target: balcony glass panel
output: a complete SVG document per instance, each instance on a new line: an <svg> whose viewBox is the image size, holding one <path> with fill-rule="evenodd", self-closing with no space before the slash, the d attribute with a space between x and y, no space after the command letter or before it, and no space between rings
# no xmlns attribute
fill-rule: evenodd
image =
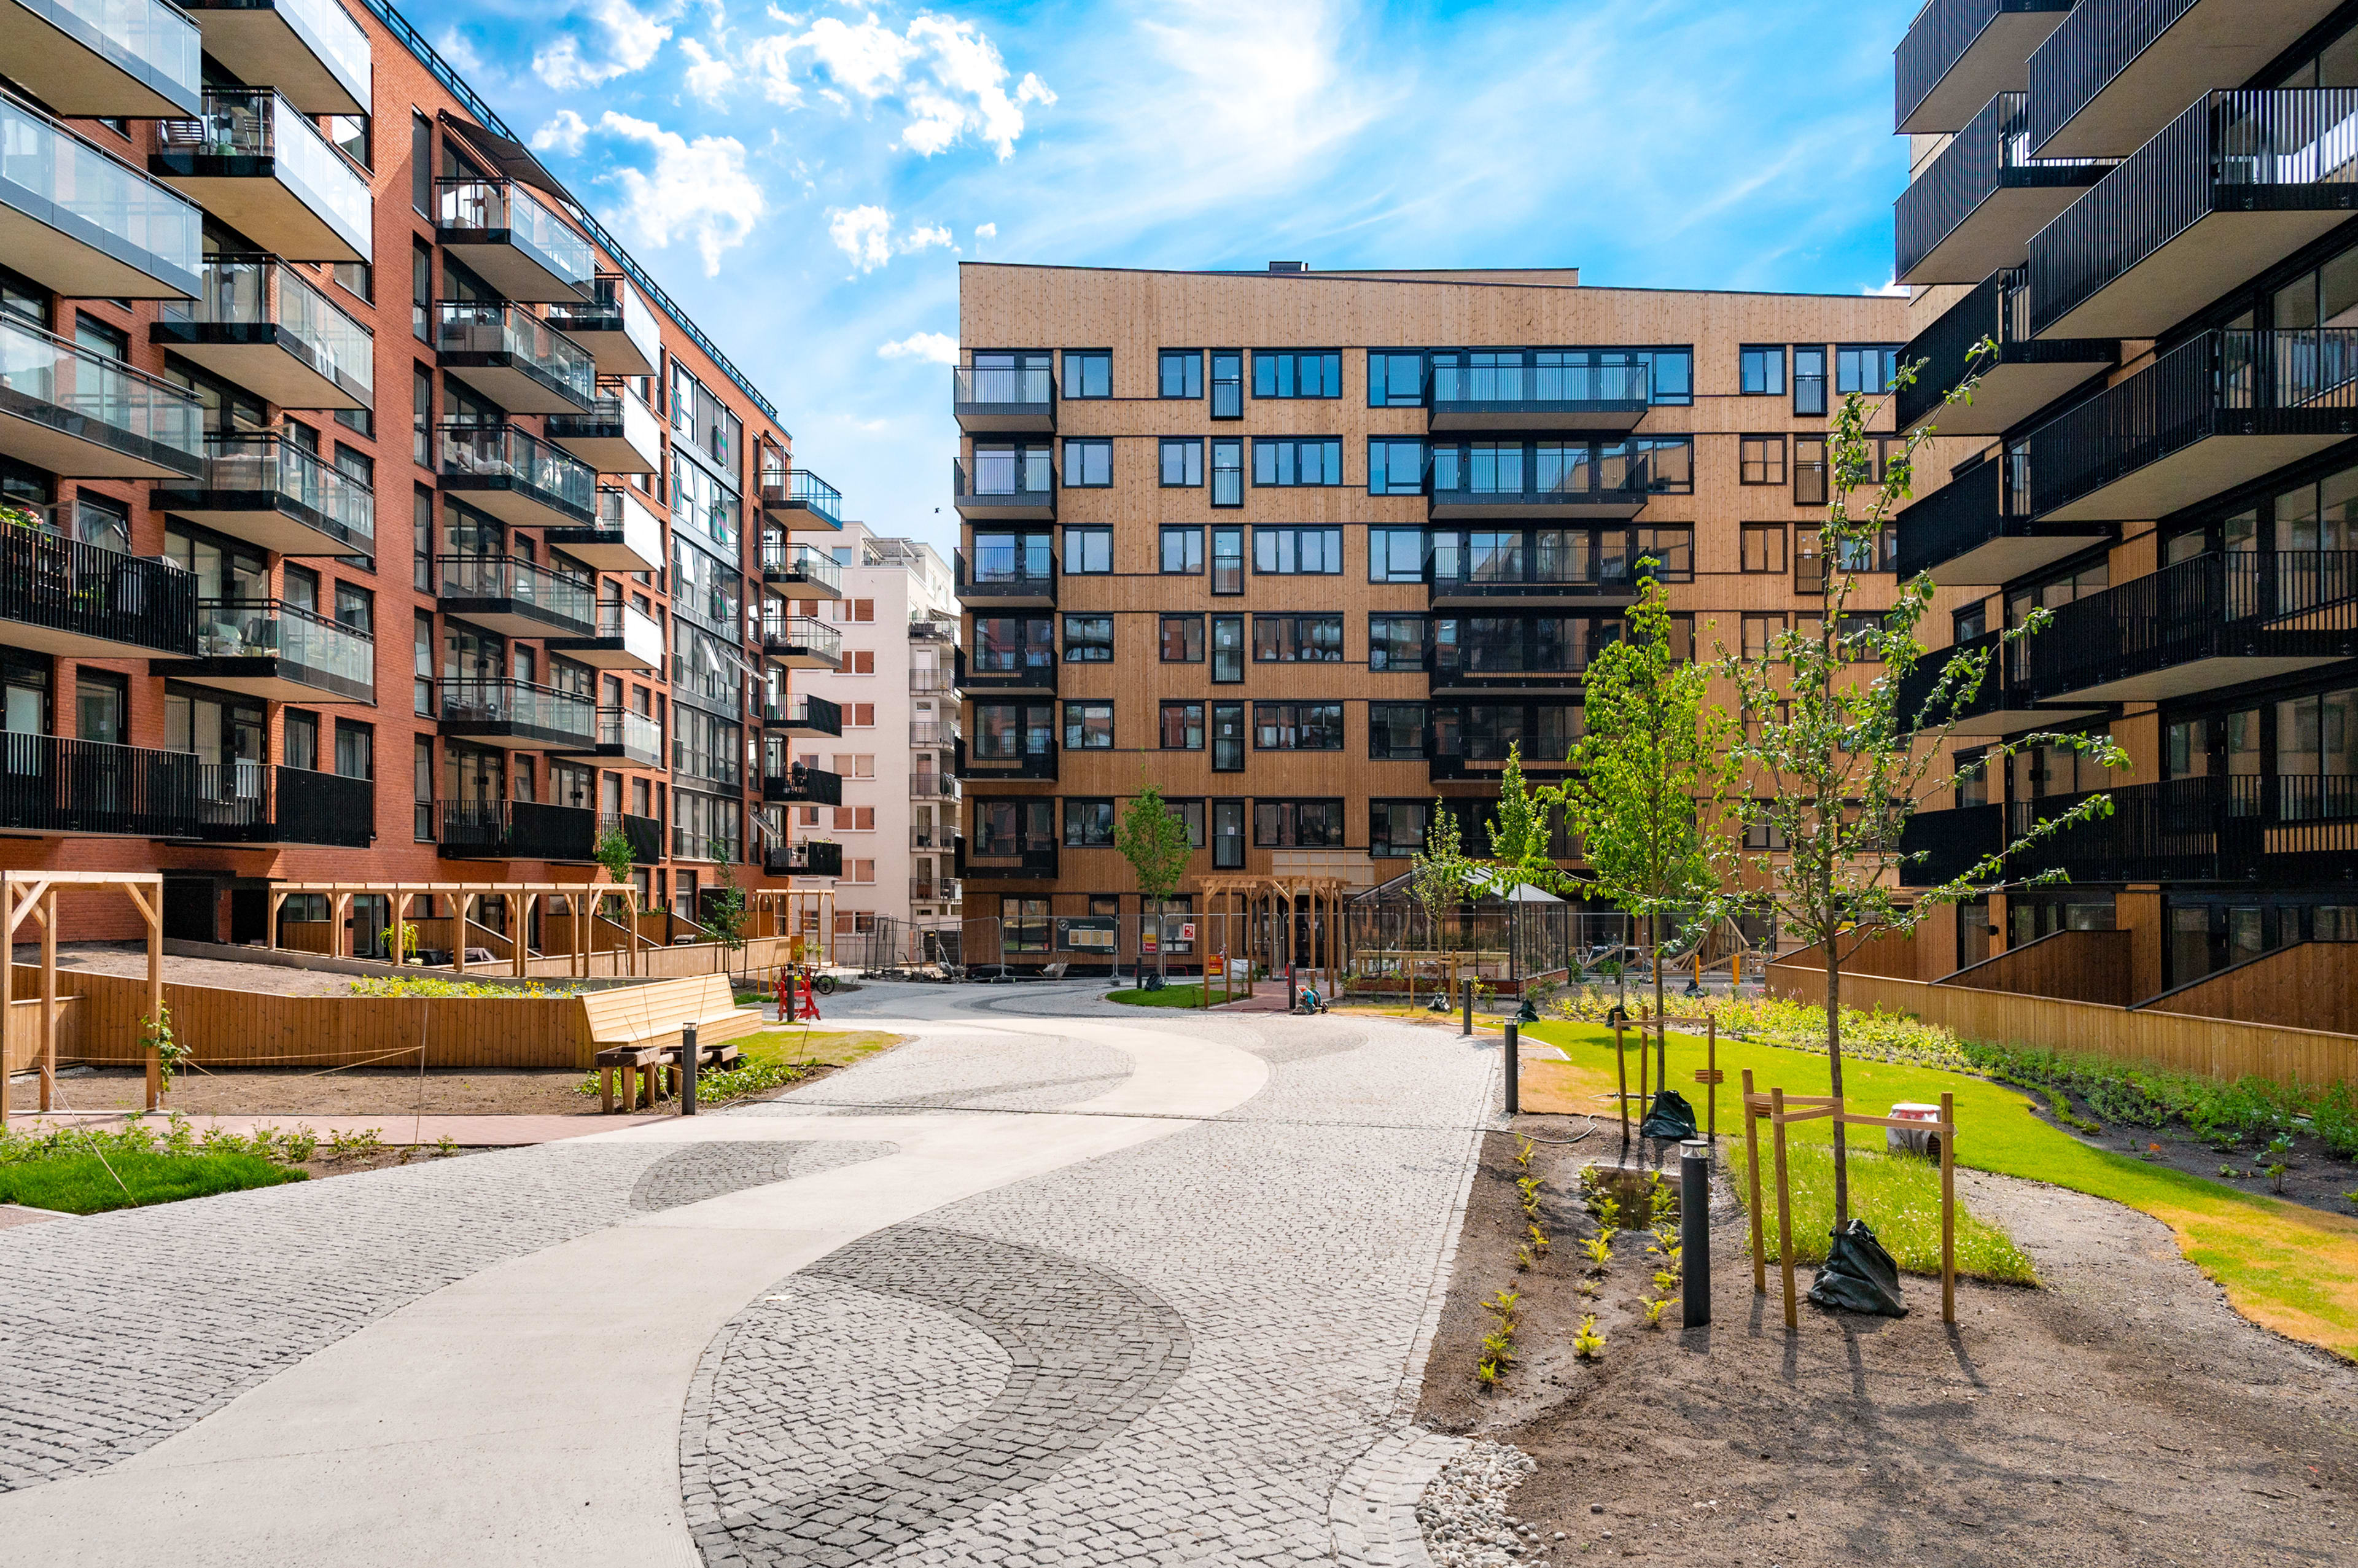
<svg viewBox="0 0 2358 1568"><path fill-rule="evenodd" d="M596 276L594 250L590 243L522 187L506 180L463 178L437 179L437 222L439 227L481 232L505 231L509 243L526 248L546 269L588 293Z"/></svg>
<svg viewBox="0 0 2358 1568"><path fill-rule="evenodd" d="M447 423L442 426L442 470L446 475L501 478L519 481L587 514L593 505L596 487L594 470L516 427L506 425L483 426Z"/></svg>
<svg viewBox="0 0 2358 1568"><path fill-rule="evenodd" d="M275 600L211 600L199 601L198 655L206 658L276 657L341 688L373 691L374 647L372 636L304 609Z"/></svg>
<svg viewBox="0 0 2358 1568"><path fill-rule="evenodd" d="M188 392L12 317L0 313L0 389L195 458L201 453L201 406Z"/></svg>
<svg viewBox="0 0 2358 1568"><path fill-rule="evenodd" d="M441 597L448 599L493 599L513 600L538 608L549 614L587 629L595 623L597 606L594 586L590 582L552 571L514 557L496 556L445 556L438 558Z"/></svg>
<svg viewBox="0 0 2358 1568"><path fill-rule="evenodd" d="M503 679L445 679L438 683L438 712L443 720L509 724L581 738L586 744L596 734L596 710L590 698L526 682Z"/></svg>
<svg viewBox="0 0 2358 1568"><path fill-rule="evenodd" d="M621 747L627 754L654 759L661 758L663 748L661 726L651 717L625 708L602 708L598 710L598 741L601 748Z"/></svg>
<svg viewBox="0 0 2358 1568"><path fill-rule="evenodd" d="M180 9L157 0L15 0L135 78L169 86L170 95L187 104L198 102L201 91L201 38L198 29Z"/></svg>
<svg viewBox="0 0 2358 1568"><path fill-rule="evenodd" d="M371 103L371 48L366 33L334 0L267 0L271 6L290 21L315 52L326 60L357 102L366 107Z"/></svg>
<svg viewBox="0 0 2358 1568"><path fill-rule="evenodd" d="M270 158L274 176L326 221L364 258L372 254L373 230L370 195L364 180L305 115L269 88L208 88L200 119L162 121L159 134L164 150L213 157Z"/></svg>
<svg viewBox="0 0 2358 1568"><path fill-rule="evenodd" d="M436 349L441 353L503 354L519 361L534 374L589 405L596 398L596 371L591 354L522 308L503 302L444 300L437 303Z"/></svg>
<svg viewBox="0 0 2358 1568"><path fill-rule="evenodd" d="M841 651L841 634L837 629L812 617L765 614L761 624L765 643L800 648L818 656L838 658Z"/></svg>
<svg viewBox="0 0 2358 1568"><path fill-rule="evenodd" d="M355 539L373 538L373 493L364 482L345 474L313 453L274 434L213 437L208 439L203 489L213 492L272 493L297 503L332 520Z"/></svg>
<svg viewBox="0 0 2358 1568"><path fill-rule="evenodd" d="M811 581L839 589L842 568L830 557L810 548L773 535L764 538L763 548L763 571L770 573L790 572Z"/></svg>
<svg viewBox="0 0 2358 1568"><path fill-rule="evenodd" d="M164 301L158 309L162 319L205 324L275 326L297 338L318 368L365 391L373 388L373 339L370 330L341 310L299 273L266 254L220 253L204 257L202 293L193 301Z"/></svg>
<svg viewBox="0 0 2358 1568"><path fill-rule="evenodd" d="M1503 351L1435 356L1432 375L1433 400L1436 406L1457 402L1491 403L1538 402L1541 403L1647 402L1651 382L1647 356L1632 352L1598 351Z"/></svg>
<svg viewBox="0 0 2358 1568"><path fill-rule="evenodd" d="M202 209L178 192L76 137L48 117L6 96L0 96L0 199L20 207L31 205L52 211L114 242L105 248L128 259L148 257L191 279L197 276L202 261ZM36 211L47 222L51 211Z"/></svg>

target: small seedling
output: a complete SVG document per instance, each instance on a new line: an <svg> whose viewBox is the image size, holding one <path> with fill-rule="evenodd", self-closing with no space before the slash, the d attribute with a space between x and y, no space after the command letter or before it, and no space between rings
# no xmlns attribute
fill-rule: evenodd
<svg viewBox="0 0 2358 1568"><path fill-rule="evenodd" d="M1672 1215L1676 1206L1676 1197L1662 1178L1658 1174L1654 1177L1650 1195L1650 1224L1659 1224Z"/></svg>
<svg viewBox="0 0 2358 1568"><path fill-rule="evenodd" d="M1662 1313L1669 1303L1668 1297L1644 1301L1644 1326L1652 1329L1660 1329Z"/></svg>
<svg viewBox="0 0 2358 1568"><path fill-rule="evenodd" d="M2280 1161L2266 1166L2266 1173L2270 1179L2273 1191L2280 1195L2285 1191L2284 1179L2289 1167Z"/></svg>
<svg viewBox="0 0 2358 1568"><path fill-rule="evenodd" d="M1515 1260L1515 1266L1518 1272L1527 1272L1533 1265L1533 1256L1529 1247L1518 1247Z"/></svg>
<svg viewBox="0 0 2358 1568"><path fill-rule="evenodd" d="M2233 1178L2236 1173L2234 1168L2231 1165L2223 1163L2218 1167L2218 1174L2223 1178Z"/></svg>
<svg viewBox="0 0 2358 1568"><path fill-rule="evenodd" d="M1610 1242L1606 1237L1601 1235L1585 1241L1584 1246L1592 1265L1600 1270L1609 1265L1612 1256Z"/></svg>
<svg viewBox="0 0 2358 1568"><path fill-rule="evenodd" d="M460 1152L454 1137L446 1134L437 1140L434 1149L436 1157L440 1158L453 1156Z"/></svg>
<svg viewBox="0 0 2358 1568"><path fill-rule="evenodd" d="M1597 1332L1595 1315L1592 1314L1584 1316L1574 1342L1574 1354L1583 1360L1595 1360L1600 1357L1606 1345L1605 1337Z"/></svg>
<svg viewBox="0 0 2358 1568"><path fill-rule="evenodd" d="M2358 1190L2354 1190L2342 1195L2344 1201L2350 1203L2354 1206L2358 1206Z"/></svg>
<svg viewBox="0 0 2358 1568"><path fill-rule="evenodd" d="M1529 1227L1529 1249L1535 1258L1545 1258L1550 1249L1552 1240L1534 1224Z"/></svg>
<svg viewBox="0 0 2358 1568"><path fill-rule="evenodd" d="M1592 1280L1582 1280L1577 1286L1579 1292L1588 1298L1593 1299L1598 1294L1598 1285Z"/></svg>
<svg viewBox="0 0 2358 1568"><path fill-rule="evenodd" d="M1534 1155L1535 1146L1529 1138L1521 1138L1514 1155L1514 1162L1520 1168L1528 1170Z"/></svg>
<svg viewBox="0 0 2358 1568"><path fill-rule="evenodd" d="M1653 1283L1658 1291L1667 1292L1678 1283L1678 1275L1667 1271L1658 1271L1652 1277Z"/></svg>
<svg viewBox="0 0 2358 1568"><path fill-rule="evenodd" d="M1485 1308L1511 1324L1520 1293L1502 1287L1491 1298L1483 1303Z"/></svg>
<svg viewBox="0 0 2358 1568"><path fill-rule="evenodd" d="M1510 1363L1513 1357L1512 1335L1502 1328L1486 1335L1481 1343L1481 1347L1487 1361L1496 1366L1503 1367Z"/></svg>
<svg viewBox="0 0 2358 1568"><path fill-rule="evenodd" d="M1476 1376L1477 1384L1487 1390L1496 1387L1499 1375L1499 1368L1495 1362L1485 1360L1477 1366Z"/></svg>

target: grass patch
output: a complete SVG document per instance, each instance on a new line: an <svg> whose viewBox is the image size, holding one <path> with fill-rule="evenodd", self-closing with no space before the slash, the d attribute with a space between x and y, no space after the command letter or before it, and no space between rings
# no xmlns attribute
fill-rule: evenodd
<svg viewBox="0 0 2358 1568"><path fill-rule="evenodd" d="M569 985L532 982L499 985L427 978L360 978L351 981L351 995L372 998L487 999L540 998L548 999L570 998L581 994Z"/></svg>
<svg viewBox="0 0 2358 1568"><path fill-rule="evenodd" d="M181 1200L305 1179L307 1173L247 1152L171 1153L154 1150L112 1149L103 1157L78 1139L71 1147L45 1139L54 1146L40 1155L0 1164L0 1202L81 1215Z"/></svg>
<svg viewBox="0 0 2358 1568"><path fill-rule="evenodd" d="M1151 1008L1201 1009L1205 993L1200 982L1192 984L1174 982L1157 991L1125 989L1109 992L1106 1000L1120 1004ZM1212 989L1213 1006L1232 1000L1241 1000L1249 991L1227 992L1216 985Z"/></svg>
<svg viewBox="0 0 2358 1568"><path fill-rule="evenodd" d="M1955 1094L1960 1128L1954 1156L1960 1165L2050 1184L2115 1201L2155 1217L2171 1228L2183 1254L2223 1287L2241 1314L2279 1333L2358 1361L2358 1219L2316 1211L2081 1143L2032 1114L2032 1103L2020 1090L1963 1072L1901 1063L1845 1058L1845 1087L1854 1107L1879 1113L1898 1099L1937 1103L1943 1090ZM1611 1115L1615 1078L1611 1033L1593 1025L1567 1022L1530 1026L1524 1033L1564 1049L1568 1062L1522 1063L1524 1108ZM1722 1036L1716 1060L1728 1077L1720 1098L1721 1132L1741 1141L1741 1070L1752 1068L1759 1089L1780 1087L1792 1094L1825 1094L1830 1083L1823 1045L1814 1053ZM1668 1043L1670 1080L1703 1109L1703 1092L1692 1080L1704 1055L1703 1040L1672 1033ZM1789 1149L1830 1143L1830 1123L1819 1120L1788 1129ZM1633 1047L1629 1084L1637 1085Z"/></svg>
<svg viewBox="0 0 2358 1568"><path fill-rule="evenodd" d="M1920 1158L1853 1152L1849 1173L1854 1210L1866 1218L1902 1271L1936 1277L1940 1274L1940 1179L1938 1164ZM1833 1227L1833 1154L1831 1144L1793 1144L1789 1127L1788 1166L1795 1262L1823 1263ZM2028 1287L2038 1283L2032 1262L2006 1231L1981 1219L1960 1201L1955 1238L1955 1263L1959 1274ZM1764 1261L1779 1262L1775 1207L1773 1145L1764 1138L1762 1169ZM1731 1151L1730 1178L1740 1205L1748 1199L1740 1138Z"/></svg>
<svg viewBox="0 0 2358 1568"><path fill-rule="evenodd" d="M733 1069L701 1071L698 1083L698 1104L711 1106L790 1086L824 1067L846 1065L905 1041L907 1037L882 1031L824 1031L790 1026L759 1032L733 1041L741 1052L741 1064ZM591 1097L600 1093L599 1074L593 1070L576 1086L575 1093Z"/></svg>

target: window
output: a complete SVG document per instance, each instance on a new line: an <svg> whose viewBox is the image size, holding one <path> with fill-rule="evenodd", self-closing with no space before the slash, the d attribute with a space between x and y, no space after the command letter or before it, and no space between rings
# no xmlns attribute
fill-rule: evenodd
<svg viewBox="0 0 2358 1568"><path fill-rule="evenodd" d="M1199 613L1164 613L1160 618L1160 639L1161 661L1166 663L1201 663L1205 656L1205 617Z"/></svg>
<svg viewBox="0 0 2358 1568"><path fill-rule="evenodd" d="M1256 663L1326 662L1340 663L1343 656L1343 617L1339 614L1256 614L1253 618L1253 658Z"/></svg>
<svg viewBox="0 0 2358 1568"><path fill-rule="evenodd" d="M1339 574L1343 569L1342 528L1257 527L1253 528L1254 572L1266 575L1313 575Z"/></svg>
<svg viewBox="0 0 2358 1568"><path fill-rule="evenodd" d="M1418 439L1371 438L1368 444L1368 493L1415 495L1423 492L1426 445Z"/></svg>
<svg viewBox="0 0 2358 1568"><path fill-rule="evenodd" d="M1836 382L1834 389L1837 395L1859 394L1872 398L1889 389L1896 375L1898 347L1885 345L1846 345L1837 347L1835 358Z"/></svg>
<svg viewBox="0 0 2358 1568"><path fill-rule="evenodd" d="M1744 613L1741 622L1741 652L1744 658L1757 661L1767 656L1777 636L1785 629L1785 616L1780 612L1769 613Z"/></svg>
<svg viewBox="0 0 2358 1568"><path fill-rule="evenodd" d="M1340 395L1340 353L1257 351L1253 351L1254 392L1255 398L1339 398Z"/></svg>
<svg viewBox="0 0 2358 1568"><path fill-rule="evenodd" d="M1052 749L1054 741L1054 713L1048 704L977 703L974 707L976 730L973 755L980 759L1011 761L1029 755L1045 756Z"/></svg>
<svg viewBox="0 0 2358 1568"><path fill-rule="evenodd" d="M1212 832L1213 863L1216 869L1228 870L1240 869L1245 863L1244 831L1244 801L1230 799L1213 802Z"/></svg>
<svg viewBox="0 0 2358 1568"><path fill-rule="evenodd" d="M1369 804L1370 819L1369 853L1373 858L1409 858L1424 848L1430 823L1431 803L1423 800L1371 800Z"/></svg>
<svg viewBox="0 0 2358 1568"><path fill-rule="evenodd" d="M1786 349L1781 345L1745 345L1740 350L1740 392L1747 395L1783 396L1786 390Z"/></svg>
<svg viewBox="0 0 2358 1568"><path fill-rule="evenodd" d="M1166 399L1201 399L1203 395L1203 352L1195 350L1162 350L1158 357L1158 396Z"/></svg>
<svg viewBox="0 0 2358 1568"><path fill-rule="evenodd" d="M1243 618L1239 616L1216 616L1211 618L1211 642L1213 659L1211 677L1215 684L1239 684L1243 678Z"/></svg>
<svg viewBox="0 0 2358 1568"><path fill-rule="evenodd" d="M1343 802L1332 800L1308 801L1258 801L1254 803L1254 843L1259 848L1343 848Z"/></svg>
<svg viewBox="0 0 2358 1568"><path fill-rule="evenodd" d="M1215 351L1210 352L1210 416L1216 419L1234 419L1242 417L1242 354L1240 351Z"/></svg>
<svg viewBox="0 0 2358 1568"><path fill-rule="evenodd" d="M1201 575L1205 567L1203 529L1196 527L1179 527L1164 526L1160 531L1160 571L1171 575Z"/></svg>
<svg viewBox="0 0 2358 1568"><path fill-rule="evenodd" d="M1241 528L1228 527L1211 529L1211 591L1216 595L1235 595L1243 592L1243 552L1244 532Z"/></svg>
<svg viewBox="0 0 2358 1568"><path fill-rule="evenodd" d="M1161 747L1167 750L1202 751L1205 744L1205 704L1201 702L1163 702L1161 706Z"/></svg>
<svg viewBox="0 0 2358 1568"><path fill-rule="evenodd" d="M2343 819L2358 813L2358 687L2345 688L2276 703L2276 743L2281 813L2287 820Z"/></svg>
<svg viewBox="0 0 2358 1568"><path fill-rule="evenodd" d="M413 336L421 342L432 342L432 319L433 310L432 253L430 247L420 243L413 248L412 278L412 318Z"/></svg>
<svg viewBox="0 0 2358 1568"><path fill-rule="evenodd" d="M1747 485L1782 485L1786 480L1786 441L1782 435L1743 436L1740 440L1740 481Z"/></svg>
<svg viewBox="0 0 2358 1568"><path fill-rule="evenodd" d="M373 779L373 726L364 721L341 718L336 720L334 770L339 776L362 779Z"/></svg>
<svg viewBox="0 0 2358 1568"><path fill-rule="evenodd" d="M1372 671L1422 671L1424 666L1424 652L1427 632L1427 618L1422 615L1371 615L1369 622L1368 668Z"/></svg>
<svg viewBox="0 0 2358 1568"><path fill-rule="evenodd" d="M1112 532L1109 528L1067 526L1064 531L1064 571L1066 575L1111 573Z"/></svg>
<svg viewBox="0 0 2358 1568"><path fill-rule="evenodd" d="M412 200L415 211L421 215L433 216L432 186L431 126L424 115L414 111L410 131L410 158L412 176Z"/></svg>
<svg viewBox="0 0 2358 1568"><path fill-rule="evenodd" d="M1424 391L1424 357L1422 352L1371 350L1368 354L1368 406L1421 406Z"/></svg>
<svg viewBox="0 0 2358 1568"><path fill-rule="evenodd" d="M1425 538L1422 528L1371 527L1368 534L1369 552L1368 581L1372 582L1421 583L1424 576Z"/></svg>
<svg viewBox="0 0 2358 1568"><path fill-rule="evenodd" d="M1064 483L1067 488L1099 488L1111 486L1112 441L1105 438L1066 438L1064 443L1065 466Z"/></svg>
<svg viewBox="0 0 2358 1568"><path fill-rule="evenodd" d="M1419 760L1424 755L1426 706L1421 703L1370 703L1369 708L1369 755L1372 760Z"/></svg>
<svg viewBox="0 0 2358 1568"><path fill-rule="evenodd" d="M1217 703L1211 705L1212 769L1216 772L1240 772L1244 766L1245 708L1242 703Z"/></svg>
<svg viewBox="0 0 2358 1568"><path fill-rule="evenodd" d="M1822 438L1796 436L1793 444L1793 491L1795 503L1802 505L1826 504L1828 499L1827 481L1826 442Z"/></svg>
<svg viewBox="0 0 2358 1568"><path fill-rule="evenodd" d="M1749 803L1744 814L1743 847L1747 849L1781 852L1789 848L1784 832L1769 816L1772 803L1763 800Z"/></svg>
<svg viewBox="0 0 2358 1568"><path fill-rule="evenodd" d="M1633 558L1650 557L1657 563L1653 576L1662 582L1691 581L1693 576L1693 528L1690 525L1642 527L1634 530Z"/></svg>
<svg viewBox="0 0 2358 1568"><path fill-rule="evenodd" d="M1111 702L1067 701L1065 705L1065 748L1069 751L1109 750L1113 747L1114 710Z"/></svg>
<svg viewBox="0 0 2358 1568"><path fill-rule="evenodd" d="M1234 507L1242 505L1243 441L1232 438L1225 439L1216 438L1210 441L1211 504L1216 507Z"/></svg>
<svg viewBox="0 0 2358 1568"><path fill-rule="evenodd" d="M1034 675L1050 670L1055 660L1053 620L1044 616L978 616L974 618L972 658L976 673L989 675Z"/></svg>
<svg viewBox="0 0 2358 1568"><path fill-rule="evenodd" d="M1067 351L1064 352L1064 378L1062 393L1065 399L1102 399L1110 397L1110 352L1104 351Z"/></svg>
<svg viewBox="0 0 2358 1568"><path fill-rule="evenodd" d="M416 735L413 739L413 761L414 838L417 842L432 842L434 836L433 807L433 786L434 768L432 738Z"/></svg>
<svg viewBox="0 0 2358 1568"><path fill-rule="evenodd" d="M1271 487L1313 486L1338 486L1342 484L1341 439L1255 438L1252 443L1255 486Z"/></svg>
<svg viewBox="0 0 2358 1568"><path fill-rule="evenodd" d="M433 411L433 380L431 371L423 365L415 365L413 385L413 459L416 464L429 468L434 467L431 439Z"/></svg>
<svg viewBox="0 0 2358 1568"><path fill-rule="evenodd" d="M1338 751L1343 749L1343 708L1341 703L1261 702L1254 704L1255 749L1264 750Z"/></svg>
<svg viewBox="0 0 2358 1568"><path fill-rule="evenodd" d="M1787 527L1781 524L1747 524L1742 526L1740 570L1745 573L1781 574L1787 569Z"/></svg>
<svg viewBox="0 0 2358 1568"><path fill-rule="evenodd" d="M1109 799L1068 799L1064 802L1064 844L1068 847L1111 847L1114 842L1114 823L1115 803Z"/></svg>
<svg viewBox="0 0 2358 1568"><path fill-rule="evenodd" d="M282 756L285 766L316 772L319 767L319 718L317 714L289 708L285 710ZM78 673L77 690L81 691L89 679L88 673ZM87 740L113 740L111 735L95 736L85 733L81 738Z"/></svg>
<svg viewBox="0 0 2358 1568"><path fill-rule="evenodd" d="M1113 661L1113 616L1068 614L1065 618L1065 662L1078 663Z"/></svg>
<svg viewBox="0 0 2358 1568"><path fill-rule="evenodd" d="M1196 488L1204 484L1204 441L1199 438L1162 438L1159 442L1159 483L1165 488Z"/></svg>
<svg viewBox="0 0 2358 1568"><path fill-rule="evenodd" d="M1823 416L1827 412L1826 351L1823 346L1794 346L1792 352L1793 412L1798 415Z"/></svg>

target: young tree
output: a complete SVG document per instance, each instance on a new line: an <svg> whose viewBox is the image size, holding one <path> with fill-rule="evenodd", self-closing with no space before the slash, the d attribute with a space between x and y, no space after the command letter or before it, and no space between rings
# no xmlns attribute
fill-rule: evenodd
<svg viewBox="0 0 2358 1568"><path fill-rule="evenodd" d="M1900 585L1893 609L1856 612L1859 568L1876 564L1885 527L1911 490L1913 457L1933 432L1928 424L1887 442L1879 481L1867 428L1886 403L1845 395L1830 430L1831 498L1821 546L1828 574L1823 621L1780 633L1762 654L1723 661L1738 689L1745 723L1734 753L1758 796L1749 808L1780 851L1749 856L1747 885L1803 943L1818 949L1823 967L1832 1095L1844 1096L1841 1012L1843 963L1866 943L1886 935L1911 934L1935 910L2001 887L2005 861L2043 838L2111 811L2109 795L2093 795L2027 831L1953 880L1898 897L1899 873L1924 855L1902 852L1901 835L1917 810L2017 752L2033 747L2064 747L2111 769L2127 762L2108 736L2032 734L1993 746L1960 767L1947 743L1996 655L2041 630L2051 616L2041 609L2003 633L1998 646L1952 654L1915 713L1902 710L1901 687L1925 652L1916 636L1936 591L1928 574ZM1844 1127L1833 1124L1836 1229L1850 1219ZM1985 339L1944 404L1970 401L1982 357L1996 351ZM1894 388L1912 384L1921 364L1899 368ZM2060 870L2013 885L2063 881Z"/></svg>
<svg viewBox="0 0 2358 1568"><path fill-rule="evenodd" d="M1454 916L1463 900L1475 866L1462 853L1462 833L1456 816L1436 796L1423 848L1413 856L1411 873L1411 894L1426 914L1437 949L1444 949L1443 921ZM1453 957L1447 983L1453 994L1456 984L1455 964ZM1409 976L1408 1001L1412 1011L1414 1004L1413 971Z"/></svg>
<svg viewBox="0 0 2358 1568"><path fill-rule="evenodd" d="M1650 557L1639 562L1640 598L1627 614L1627 633L1597 653L1585 672L1584 732L1569 755L1576 770L1562 794L1590 871L1585 886L1646 923L1653 955L1656 1032L1665 1013L1663 968L1677 921L1716 912L1734 844L1733 780L1725 722L1707 703L1712 671L1675 647L1668 600Z"/></svg>
<svg viewBox="0 0 2358 1568"><path fill-rule="evenodd" d="M710 931L730 956L746 948L747 900L744 892L736 880L728 843L719 838L708 839L708 851L719 866L716 874L719 884L707 900L701 912L690 911L691 919L701 915L700 923Z"/></svg>
<svg viewBox="0 0 2358 1568"><path fill-rule="evenodd" d="M1142 897L1154 903L1158 986L1167 976L1164 906L1184 876L1194 849L1185 818L1168 806L1156 784L1144 782L1117 824L1116 848L1130 863Z"/></svg>
<svg viewBox="0 0 2358 1568"><path fill-rule="evenodd" d="M1509 881L1557 892L1574 883L1551 857L1552 839L1552 810L1563 802L1561 789L1530 786L1521 770L1519 744L1512 744L1500 776L1498 811L1488 822L1492 858Z"/></svg>

